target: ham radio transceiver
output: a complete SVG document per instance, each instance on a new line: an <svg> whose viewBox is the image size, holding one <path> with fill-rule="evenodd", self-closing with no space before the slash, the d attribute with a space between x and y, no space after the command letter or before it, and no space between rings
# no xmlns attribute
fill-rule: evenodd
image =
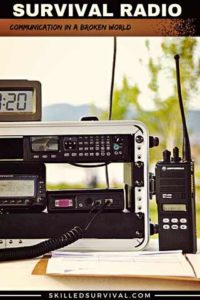
<svg viewBox="0 0 200 300"><path fill-rule="evenodd" d="M0 239L32 239L42 240L49 237L55 237L70 229L76 224L82 228L87 213L94 207L93 213L105 205L104 211L95 221L92 227L86 232L81 244L84 249L103 249L138 250L143 248L147 245L150 233L149 212L149 187L148 158L149 146L157 146L157 141L151 138L149 144L149 136L145 125L137 121L81 121L77 122L16 122L14 127L12 123L4 122L0 123L0 163L4 161L15 162L34 165L52 163L60 163L97 164L104 165L112 163L124 163L124 189L108 189L94 190L52 191L47 193L48 209L50 213L40 213L36 214L30 218L31 210L25 214L18 213L1 216L0 221L1 230ZM8 148L9 143L9 154L2 149ZM10 222L10 218L15 218L15 222ZM28 225L23 227L22 223Z"/></svg>

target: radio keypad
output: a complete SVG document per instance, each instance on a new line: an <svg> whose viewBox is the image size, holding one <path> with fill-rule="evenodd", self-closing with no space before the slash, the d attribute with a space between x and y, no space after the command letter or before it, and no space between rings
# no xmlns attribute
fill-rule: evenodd
<svg viewBox="0 0 200 300"><path fill-rule="evenodd" d="M187 230L188 228L187 223L187 219L185 218L179 218L181 219L175 218L163 218L162 221L163 224L162 227L164 230L169 230L171 228L173 230Z"/></svg>
<svg viewBox="0 0 200 300"><path fill-rule="evenodd" d="M19 206L30 205L30 200L28 199L11 199L7 200L0 200L0 204L3 208L4 204L6 206Z"/></svg>
<svg viewBox="0 0 200 300"><path fill-rule="evenodd" d="M77 138L75 137L66 137L64 141L64 150L71 151L76 150L77 148Z"/></svg>
<svg viewBox="0 0 200 300"><path fill-rule="evenodd" d="M83 159L84 157L87 158L93 158L95 157L99 159L100 158L110 157L112 155L112 151L114 156L121 157L123 156L123 148L124 138L119 136L107 136L101 135L99 136L86 136L68 137L64 138L64 157L69 157L74 158L78 157ZM72 149L77 150L72 152Z"/></svg>
<svg viewBox="0 0 200 300"><path fill-rule="evenodd" d="M46 197L46 186L44 181L40 180L38 186L38 191L37 204L40 204L44 202Z"/></svg>

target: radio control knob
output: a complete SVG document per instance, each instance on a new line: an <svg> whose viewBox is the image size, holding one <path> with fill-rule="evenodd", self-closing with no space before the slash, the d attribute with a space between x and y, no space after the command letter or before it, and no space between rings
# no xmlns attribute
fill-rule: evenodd
<svg viewBox="0 0 200 300"><path fill-rule="evenodd" d="M116 152L117 151L120 149L120 145L116 143L114 143L113 148Z"/></svg>
<svg viewBox="0 0 200 300"><path fill-rule="evenodd" d="M145 140L144 139L143 137L139 135L139 136L136 137L136 142L140 144L141 143Z"/></svg>
<svg viewBox="0 0 200 300"><path fill-rule="evenodd" d="M171 152L167 150L166 150L164 151L163 152L163 161L166 162L170 162Z"/></svg>
<svg viewBox="0 0 200 300"><path fill-rule="evenodd" d="M175 147L173 150L173 161L176 162L176 163L181 161L181 158L179 156L179 151L178 147Z"/></svg>
<svg viewBox="0 0 200 300"><path fill-rule="evenodd" d="M159 146L159 138L157 137L149 136L149 147L151 148Z"/></svg>

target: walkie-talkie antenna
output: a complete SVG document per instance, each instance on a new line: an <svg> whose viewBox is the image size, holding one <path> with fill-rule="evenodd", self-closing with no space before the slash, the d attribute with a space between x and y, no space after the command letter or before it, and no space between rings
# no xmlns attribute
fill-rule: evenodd
<svg viewBox="0 0 200 300"><path fill-rule="evenodd" d="M180 71L179 62L180 57L178 54L174 56L176 64L176 68L177 84L177 88L179 103L180 110L181 114L183 130L183 145L182 152L183 160L186 161L191 161L191 150L189 137L187 127L185 116L184 108L183 103L181 87Z"/></svg>

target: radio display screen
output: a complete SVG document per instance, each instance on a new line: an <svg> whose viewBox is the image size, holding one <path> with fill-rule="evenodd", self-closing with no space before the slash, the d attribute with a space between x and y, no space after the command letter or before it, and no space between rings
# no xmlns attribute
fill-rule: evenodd
<svg viewBox="0 0 200 300"><path fill-rule="evenodd" d="M186 205L184 204L163 204L163 211L182 211L186 212L187 210Z"/></svg>
<svg viewBox="0 0 200 300"><path fill-rule="evenodd" d="M31 143L32 151L35 152L57 152L59 149L58 141L58 137L48 136L42 136L40 137L32 137L31 139Z"/></svg>
<svg viewBox="0 0 200 300"><path fill-rule="evenodd" d="M34 197L35 195L35 181L34 179L28 180L10 180L2 179L4 180L0 180L0 198L9 198L14 197L12 198L21 197Z"/></svg>

